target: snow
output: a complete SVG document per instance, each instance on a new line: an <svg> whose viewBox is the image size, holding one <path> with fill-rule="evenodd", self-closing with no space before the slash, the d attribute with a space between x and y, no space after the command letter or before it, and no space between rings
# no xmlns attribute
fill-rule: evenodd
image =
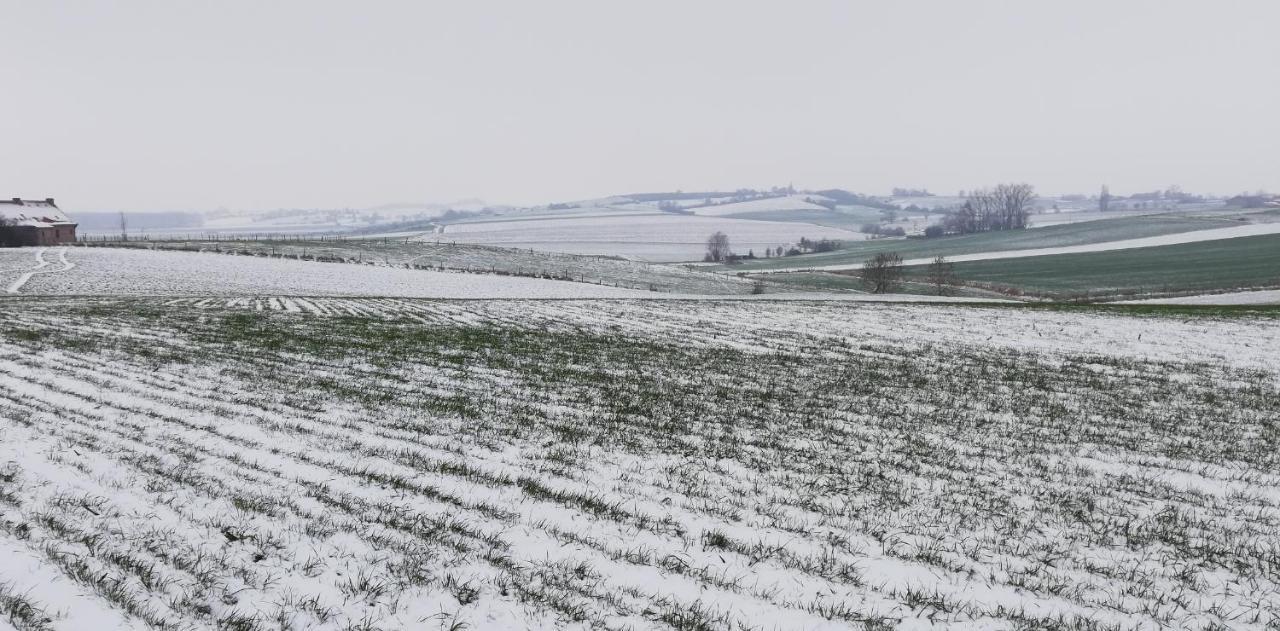
<svg viewBox="0 0 1280 631"><path fill-rule="evenodd" d="M709 198L696 198L692 199L677 199L659 200L638 202L634 201L628 201L612 205L616 208L632 210L646 210L651 211L660 210L662 205L672 205L682 208L688 208L694 206L701 206L707 202ZM730 197L713 197L709 200L715 203L729 203L734 198Z"/></svg>
<svg viewBox="0 0 1280 631"><path fill-rule="evenodd" d="M1252 236L1280 234L1280 222L1272 223L1260 223L1147 237L1059 247L1001 251L957 255L946 257L952 262L978 261L1054 255L1100 252L1192 243ZM828 271L861 269L862 263L843 264L761 270L761 273L772 273L806 271ZM903 265L925 265L933 261L933 257L904 260Z"/></svg>
<svg viewBox="0 0 1280 631"><path fill-rule="evenodd" d="M6 286L5 291L11 294L18 293L27 282L34 276L38 274L64 272L76 267L66 257L68 247L54 248L56 262L60 267L47 269L52 262L45 258L50 249L42 247L35 249L35 262L30 268L17 268L11 271L19 272L18 276ZM10 270L3 270L1 274Z"/></svg>
<svg viewBox="0 0 1280 631"><path fill-rule="evenodd" d="M654 208L632 208L624 206L599 206L591 205L560 209L538 208L510 210L500 214L465 217L451 222L447 225L454 226L466 224L482 224L560 219L576 219L598 217L651 216L666 214Z"/></svg>
<svg viewBox="0 0 1280 631"><path fill-rule="evenodd" d="M254 294L295 295L363 295L448 298L564 298L641 296L647 292L582 283L500 275L429 271L356 264L311 262L274 258L207 253L113 248L9 248L0 259L0 281L5 281L9 293L95 295Z"/></svg>
<svg viewBox="0 0 1280 631"><path fill-rule="evenodd" d="M1219 305L1280 305L1280 290L1259 290L1160 298L1123 301L1118 304Z"/></svg>
<svg viewBox="0 0 1280 631"><path fill-rule="evenodd" d="M0 200L0 218L14 225L42 227L48 227L57 224L67 224L74 223L55 205L42 201L29 201L25 200L19 205L7 200Z"/></svg>
<svg viewBox="0 0 1280 631"><path fill-rule="evenodd" d="M913 205L920 208L943 208L956 207L962 205L967 198L955 196L941 196L935 195L933 196L893 197L883 198L882 201L904 209Z"/></svg>
<svg viewBox="0 0 1280 631"><path fill-rule="evenodd" d="M485 207L484 203L478 200L460 200L454 203L390 204L372 208L356 209L283 209L272 211L217 211L206 214L203 225L198 228L184 228L138 231L153 234L170 233L174 234L207 232L230 233L256 232L261 233L327 232L348 229L358 229L408 221L429 221L439 217L450 209L461 211L474 211Z"/></svg>
<svg viewBox="0 0 1280 631"><path fill-rule="evenodd" d="M665 214L661 215L635 215L455 224L447 226L443 234L423 236L422 240L520 247L564 253L627 256L652 261L698 261L704 256L706 239L717 230L726 233L735 252L741 253L795 243L802 237L815 239L864 240L865 234L799 222L758 221L742 219Z"/></svg>
<svg viewBox="0 0 1280 631"><path fill-rule="evenodd" d="M280 311L321 315L356 315L392 319L421 311L421 305L413 299L389 298L374 300L366 298L297 297L258 296L185 297L170 299L166 304L178 306L189 306L205 309L234 309L258 312L267 311ZM654 303L663 301L684 302L768 303L894 304L1015 304L1015 301L926 295L842 293L787 293L752 295L705 295L654 293L635 299Z"/></svg>
<svg viewBox="0 0 1280 631"><path fill-rule="evenodd" d="M698 216L748 215L754 213L767 213L792 210L825 211L827 208L807 200L827 201L827 198L817 195L810 195L798 194L779 197L759 199L701 207L690 209Z"/></svg>
<svg viewBox="0 0 1280 631"><path fill-rule="evenodd" d="M55 628L72 630L83 629L146 629L145 625L130 620L63 574L60 570L17 541L0 537L0 557L3 567L0 571L0 584L7 583L9 587L35 606L50 608L43 611L54 620ZM0 444L0 463L10 463L15 461L11 446ZM0 611L0 624L4 624L3 611Z"/></svg>
<svg viewBox="0 0 1280 631"><path fill-rule="evenodd" d="M1110 210L1105 212L1094 209L1064 209L1058 212L1040 210L1030 215L1027 222L1029 228L1036 228L1068 224L1128 217L1136 217L1158 215L1172 213L1154 213L1150 210Z"/></svg>
<svg viewBox="0 0 1280 631"><path fill-rule="evenodd" d="M1280 349L1280 329L1269 320L1241 318L1223 320L1117 316L1023 308L978 307L955 304L928 304L936 296L845 294L855 305L826 294L814 295L815 300L793 300L790 293L770 296L710 296L703 300L677 296L670 300L626 299L550 301L498 301L447 303L417 299L323 298L293 299L303 312L315 315L359 315L381 319L405 319L437 325L464 319L468 323L519 321L532 328L554 326L583 331L604 331L619 323L642 328L643 337L729 345L734 340L753 340L758 346L745 345L763 353L800 343L796 339L811 336L834 339L867 337L907 351L923 343L966 344L965 339L979 339L979 346L1050 355L1078 355L1249 367L1280 375L1273 353ZM283 304L269 304L273 298L215 297L184 297L164 300L166 305L214 310L285 310ZM1150 334L1158 325L1160 334Z"/></svg>
<svg viewBox="0 0 1280 631"><path fill-rule="evenodd" d="M209 295L258 300L255 296L379 296L391 298L640 298L656 300L834 300L852 302L1001 302L990 299L902 294L871 294L852 292L794 292L751 294L752 282L735 277L665 266L604 259L545 264L547 270L574 269L574 276L584 276L586 283L478 272L435 271L369 264L320 262L222 253L128 248L41 247L0 249L0 280L8 294L55 295ZM269 298L259 308L295 310L287 299ZM486 270L489 265L481 258L474 265ZM663 291L648 291L649 286L661 286Z"/></svg>
<svg viewBox="0 0 1280 631"><path fill-rule="evenodd" d="M1226 627L1261 631L1278 623L1279 584L1269 560L1278 543L1276 454L1265 443L1279 378L1280 329L1269 319L1132 318L1079 311L819 303L637 301L453 301L343 298L277 299L271 311L241 318L256 305L240 299L154 300L77 297L9 301L0 328L30 333L0 339L0 578L56 612L53 629L148 627L89 588L120 586L168 627L210 628L234 615L306 629L381 628L671 628L676 621L713 628L859 628L859 616L891 629L1005 629L1062 626L1139 629ZM55 566L53 558L82 561L88 570L75 579ZM271 342L233 335L248 321Z"/></svg>

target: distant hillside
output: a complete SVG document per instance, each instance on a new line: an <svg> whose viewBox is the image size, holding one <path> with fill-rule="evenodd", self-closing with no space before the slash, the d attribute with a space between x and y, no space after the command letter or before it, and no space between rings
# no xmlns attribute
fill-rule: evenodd
<svg viewBox="0 0 1280 631"><path fill-rule="evenodd" d="M183 228L197 228L204 226L204 218L202 214L193 212L129 212L125 211L128 230L149 230ZM100 211L98 212L76 212L72 218L79 223L79 231L84 232L120 232L120 211Z"/></svg>

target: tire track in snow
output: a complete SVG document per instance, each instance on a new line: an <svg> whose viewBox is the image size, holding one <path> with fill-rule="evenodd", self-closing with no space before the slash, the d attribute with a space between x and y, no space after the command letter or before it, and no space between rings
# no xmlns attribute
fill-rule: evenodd
<svg viewBox="0 0 1280 631"><path fill-rule="evenodd" d="M41 248L36 253L37 266L29 269L6 288L6 293L17 294L33 275L62 272L75 268L75 264L66 259L68 248L64 247L57 251L58 262L63 266L58 269L40 271L52 263L44 258L47 248Z"/></svg>
<svg viewBox="0 0 1280 631"><path fill-rule="evenodd" d="M41 262L40 255L46 248L39 248L36 253L37 255L37 267L21 267L5 269L0 269L0 274L5 274L19 272L27 272L41 267L40 262Z"/></svg>
<svg viewBox="0 0 1280 631"><path fill-rule="evenodd" d="M34 273L50 264L43 258L47 248L40 248L35 252L36 266L31 268L27 268L26 272L20 276L6 288L6 293L17 293L20 289L29 279Z"/></svg>

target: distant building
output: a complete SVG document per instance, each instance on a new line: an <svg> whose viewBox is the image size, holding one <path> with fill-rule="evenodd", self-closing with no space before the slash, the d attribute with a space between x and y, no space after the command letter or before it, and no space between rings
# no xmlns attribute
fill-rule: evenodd
<svg viewBox="0 0 1280 631"><path fill-rule="evenodd" d="M1225 201L1226 205L1230 207L1248 209L1274 207L1279 200L1280 202L1280 197L1273 196L1265 194L1244 194L1235 196Z"/></svg>
<svg viewBox="0 0 1280 631"><path fill-rule="evenodd" d="M75 241L77 224L69 219L55 204L52 197L41 201L13 198L9 200L0 200L0 245L11 246L40 245L50 245Z"/></svg>

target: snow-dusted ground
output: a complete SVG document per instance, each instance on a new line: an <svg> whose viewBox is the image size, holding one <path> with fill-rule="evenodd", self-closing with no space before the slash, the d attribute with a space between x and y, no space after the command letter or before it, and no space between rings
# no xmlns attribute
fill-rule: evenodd
<svg viewBox="0 0 1280 631"><path fill-rule="evenodd" d="M287 296L221 296L217 297L185 297L170 299L164 304L217 310L230 309L253 311L282 311L323 315L341 314L364 315L382 318L397 318L420 309L421 303L415 300L392 297L384 298L342 298ZM965 297L900 294L835 293L825 292L797 292L757 295L740 295L652 294L633 299L648 301L747 302L805 302L913 304L1016 304L1016 301Z"/></svg>
<svg viewBox="0 0 1280 631"><path fill-rule="evenodd" d="M47 628L436 629L566 628L699 629L1273 629L1279 624L1280 470L1274 422L1280 412L1280 327L1265 319L1133 318L1076 311L888 305L610 301L451 301L316 299L326 312L298 313L142 300L10 298L0 312L0 555L0 599L16 599Z"/></svg>
<svg viewBox="0 0 1280 631"><path fill-rule="evenodd" d="M668 204L682 208L686 208L705 205L708 201L714 203L730 203L733 197L718 197L695 199L677 199L646 201L641 202L633 201L623 201L619 203L612 204L611 207L622 209L638 210L661 211L663 206Z"/></svg>
<svg viewBox="0 0 1280 631"><path fill-rule="evenodd" d="M7 249L0 252L0 280L10 293L76 295L159 295L188 294L348 295L453 298L557 298L622 297L644 295L641 291L584 283L510 276L429 271L366 265L314 262L252 256L233 256L224 254L109 248L60 247Z"/></svg>
<svg viewBox="0 0 1280 631"><path fill-rule="evenodd" d="M799 222L780 222L670 214L656 215L630 215L456 224L447 226L443 234L423 236L423 240L521 247L554 252L624 256L653 261L695 261L703 259L706 241L715 231L722 231L728 235L734 251L745 255L749 249L762 253L764 248L782 246L797 242L802 237L817 239L863 240L865 234Z"/></svg>
<svg viewBox="0 0 1280 631"><path fill-rule="evenodd" d="M946 257L950 262L958 262L1097 252L1201 242L1250 236L1280 234L1280 222L1272 223L1255 223L1232 227L1201 230L1149 237L1059 247L1001 251L957 255ZM841 264L759 270L760 273L771 273L805 271L829 271L861 269L862 263ZM932 262L932 258L906 259L903 265L924 265Z"/></svg>
<svg viewBox="0 0 1280 631"><path fill-rule="evenodd" d="M805 199L805 198L821 201L827 199L821 196L797 194L788 196L760 199L701 207L692 209L696 215L705 216L749 215L755 213L768 213L780 211L797 210L823 211L828 209Z"/></svg>
<svg viewBox="0 0 1280 631"><path fill-rule="evenodd" d="M882 200L900 208L906 208L910 206L916 206L922 208L944 208L957 207L963 204L967 199L963 197L940 195L933 196L889 197Z"/></svg>
<svg viewBox="0 0 1280 631"><path fill-rule="evenodd" d="M38 275L60 273L72 270L75 266L67 257L68 247L47 248L40 247L27 249L19 248L4 250L0 257L0 278L5 284L4 289L6 293L13 294L20 292L31 279Z"/></svg>
<svg viewBox="0 0 1280 631"><path fill-rule="evenodd" d="M1206 305L1267 305L1280 304L1280 290L1254 290L1248 291L1232 292L1163 298L1144 299L1118 302L1117 304L1165 304Z"/></svg>
<svg viewBox="0 0 1280 631"><path fill-rule="evenodd" d="M539 299L596 298L791 300L830 300L876 302L991 302L974 298L897 294L878 295L852 292L798 292L787 286L768 286L769 293L752 295L754 280L663 265L603 259L559 260L556 255L486 250L465 251L468 246L453 246L416 257L410 252L383 252L390 260L365 256L366 265L358 263L350 241L325 242L326 250L311 244L309 256L343 256L353 262L319 262L286 258L305 248L283 244L272 245L288 256L281 258L222 253L140 248L73 247L0 249L0 282L9 294L46 295L156 296L171 295L219 296L234 303L246 296L360 296L398 298L506 298ZM431 267L447 262L476 273L402 268L405 260ZM487 273L490 268L511 273L537 272L542 278ZM505 257L518 263L513 267L494 257ZM551 280L566 274L575 280ZM298 300L304 309L308 301Z"/></svg>
<svg viewBox="0 0 1280 631"><path fill-rule="evenodd" d="M1050 226L1129 217L1148 216L1154 214L1159 214L1159 211L1147 210L1114 210L1103 212L1093 209L1065 209L1059 212L1043 211L1034 213L1028 217L1028 227L1037 228Z"/></svg>
<svg viewBox="0 0 1280 631"><path fill-rule="evenodd" d="M251 254L302 260L336 261L397 267L411 267L560 279L649 291L699 294L744 294L752 292L754 281L741 277L693 269L683 265L665 265L607 257L582 256L523 249L414 240L411 235L397 237L354 239L302 240L176 241L133 243L136 248Z"/></svg>
<svg viewBox="0 0 1280 631"><path fill-rule="evenodd" d="M449 225L457 226L467 224L487 224L509 222L540 221L562 219L568 220L579 219L637 216L659 216L667 214L654 207L632 207L628 205L584 205L575 207L562 209L535 208L521 209L513 209L500 214L466 217L452 221Z"/></svg>

